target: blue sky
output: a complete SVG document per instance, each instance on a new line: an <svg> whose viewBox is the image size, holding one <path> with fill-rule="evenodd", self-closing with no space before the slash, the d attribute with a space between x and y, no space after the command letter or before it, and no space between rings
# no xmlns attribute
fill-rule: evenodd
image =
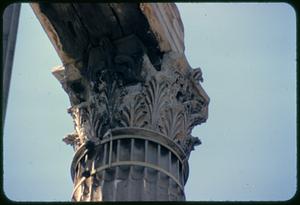
<svg viewBox="0 0 300 205"><path fill-rule="evenodd" d="M202 85L210 97L209 116L208 122L194 128L193 134L200 137L202 144L193 151L190 158L190 176L185 188L187 200L197 201L218 200L287 200L293 196L296 190L296 22L295 11L290 5L283 3L238 3L177 3L184 24L186 55L192 67L201 67L203 73L204 81ZM62 142L64 135L73 131L72 120L66 110L70 105L67 95L51 73L51 68L62 64L54 49L28 4L22 4L12 77L4 131L4 191L10 199L20 201L69 201L73 186L69 170L74 151Z"/></svg>

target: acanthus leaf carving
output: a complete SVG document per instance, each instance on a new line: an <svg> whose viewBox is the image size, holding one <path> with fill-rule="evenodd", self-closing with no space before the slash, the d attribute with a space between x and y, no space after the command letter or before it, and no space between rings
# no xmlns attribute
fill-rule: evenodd
<svg viewBox="0 0 300 205"><path fill-rule="evenodd" d="M201 144L201 140L197 137L191 136L193 135L188 135L185 139L182 146L183 146L183 149L188 157L189 157L191 151L194 150L194 147Z"/></svg>
<svg viewBox="0 0 300 205"><path fill-rule="evenodd" d="M172 139L180 139L184 138L185 134L184 129L184 117L183 110L181 106L177 105L176 107L174 106L169 106L164 110L163 123L163 133L167 136Z"/></svg>
<svg viewBox="0 0 300 205"><path fill-rule="evenodd" d="M140 93L139 95L134 96L134 100L131 99L130 98L128 103L123 105L123 106L120 112L121 112L121 123L123 127L144 127L147 123L145 119L147 112L145 109L145 102L143 102L143 98Z"/></svg>
<svg viewBox="0 0 300 205"><path fill-rule="evenodd" d="M83 79L78 81L77 92L70 88L70 99L76 99L71 95L76 95L79 101L73 102L72 114L75 124L75 129L78 136L78 142L82 143L86 140L101 140L108 131L115 128L128 127L138 127L155 131L160 133L175 141L178 145L182 147L188 155L195 145L201 144L199 139L192 136L191 131L193 127L205 121L207 117L207 109L208 101L202 96L199 81L202 81L202 73L200 68L192 70L182 59L179 54L168 53L164 54L160 71L155 70L149 60L140 54L134 54L116 53L112 52L114 45L107 39L100 41L100 45L94 48L90 48L87 64L87 70L82 77ZM149 71L148 75L144 74Z"/></svg>
<svg viewBox="0 0 300 205"><path fill-rule="evenodd" d="M161 81L157 82L157 80L153 77L145 86L145 91L144 93L146 105L149 114L148 117L148 124L149 128L155 130L159 131L161 126L161 112L168 102L168 93L167 91L168 87L168 83L165 81Z"/></svg>

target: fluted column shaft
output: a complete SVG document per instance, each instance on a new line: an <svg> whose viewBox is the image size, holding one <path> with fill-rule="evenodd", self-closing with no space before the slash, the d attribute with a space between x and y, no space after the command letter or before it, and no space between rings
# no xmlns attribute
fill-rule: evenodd
<svg viewBox="0 0 300 205"><path fill-rule="evenodd" d="M195 145L201 144L199 139L191 135L193 127L206 121L208 114L208 107L209 99L199 82L203 80L200 68L192 69L184 56L183 29L178 10L174 4L54 4L41 4L32 4L34 10L54 45L64 64L54 69L53 73L60 82L70 98L71 106L68 110L73 119L75 131L65 137L64 141L74 147L75 153L71 168L71 173L74 184L72 196L72 201L185 201L184 186L188 177L188 158Z"/></svg>

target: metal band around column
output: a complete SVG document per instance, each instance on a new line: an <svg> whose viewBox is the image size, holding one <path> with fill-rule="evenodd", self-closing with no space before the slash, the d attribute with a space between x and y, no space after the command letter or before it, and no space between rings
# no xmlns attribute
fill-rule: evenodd
<svg viewBox="0 0 300 205"><path fill-rule="evenodd" d="M182 189L187 180L188 172L188 165L184 151L177 144L167 137L159 133L149 130L141 128L120 128L116 129L112 129L110 137L108 137L100 141L99 145L95 146L102 146L108 142L111 148L113 140L132 139L142 139L147 141L151 141L164 147L171 152L177 157L180 162L182 166L182 172L184 179L182 184L180 179L181 176L179 174L178 179L172 174L155 164L139 161L122 161L112 162L109 159L109 165L105 164L97 168L96 167L96 172L113 166L129 165L133 165L149 167L162 172L174 180ZM73 159L71 167L71 172L72 180L74 180L75 172L76 168L81 160L85 156L87 152L86 148L83 143L76 152ZM110 157L112 153L108 153ZM113 151L109 148L110 152Z"/></svg>

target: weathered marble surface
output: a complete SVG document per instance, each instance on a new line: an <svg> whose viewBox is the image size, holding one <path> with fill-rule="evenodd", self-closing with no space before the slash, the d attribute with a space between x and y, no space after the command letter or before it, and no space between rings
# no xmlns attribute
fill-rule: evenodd
<svg viewBox="0 0 300 205"><path fill-rule="evenodd" d="M184 187L188 177L188 158L195 145L201 144L200 139L191 135L192 128L206 121L208 114L208 108L209 98L201 86L199 81L203 81L201 68L192 69L188 63L184 54L183 27L178 10L174 3L157 3L61 4L32 3L32 7L57 51L64 65L54 68L53 73L60 82L70 98L71 106L68 110L73 118L75 131L64 138L65 143L72 145L76 152L71 168L72 178L74 182L74 190L72 200L77 201L170 200L185 200Z"/></svg>

